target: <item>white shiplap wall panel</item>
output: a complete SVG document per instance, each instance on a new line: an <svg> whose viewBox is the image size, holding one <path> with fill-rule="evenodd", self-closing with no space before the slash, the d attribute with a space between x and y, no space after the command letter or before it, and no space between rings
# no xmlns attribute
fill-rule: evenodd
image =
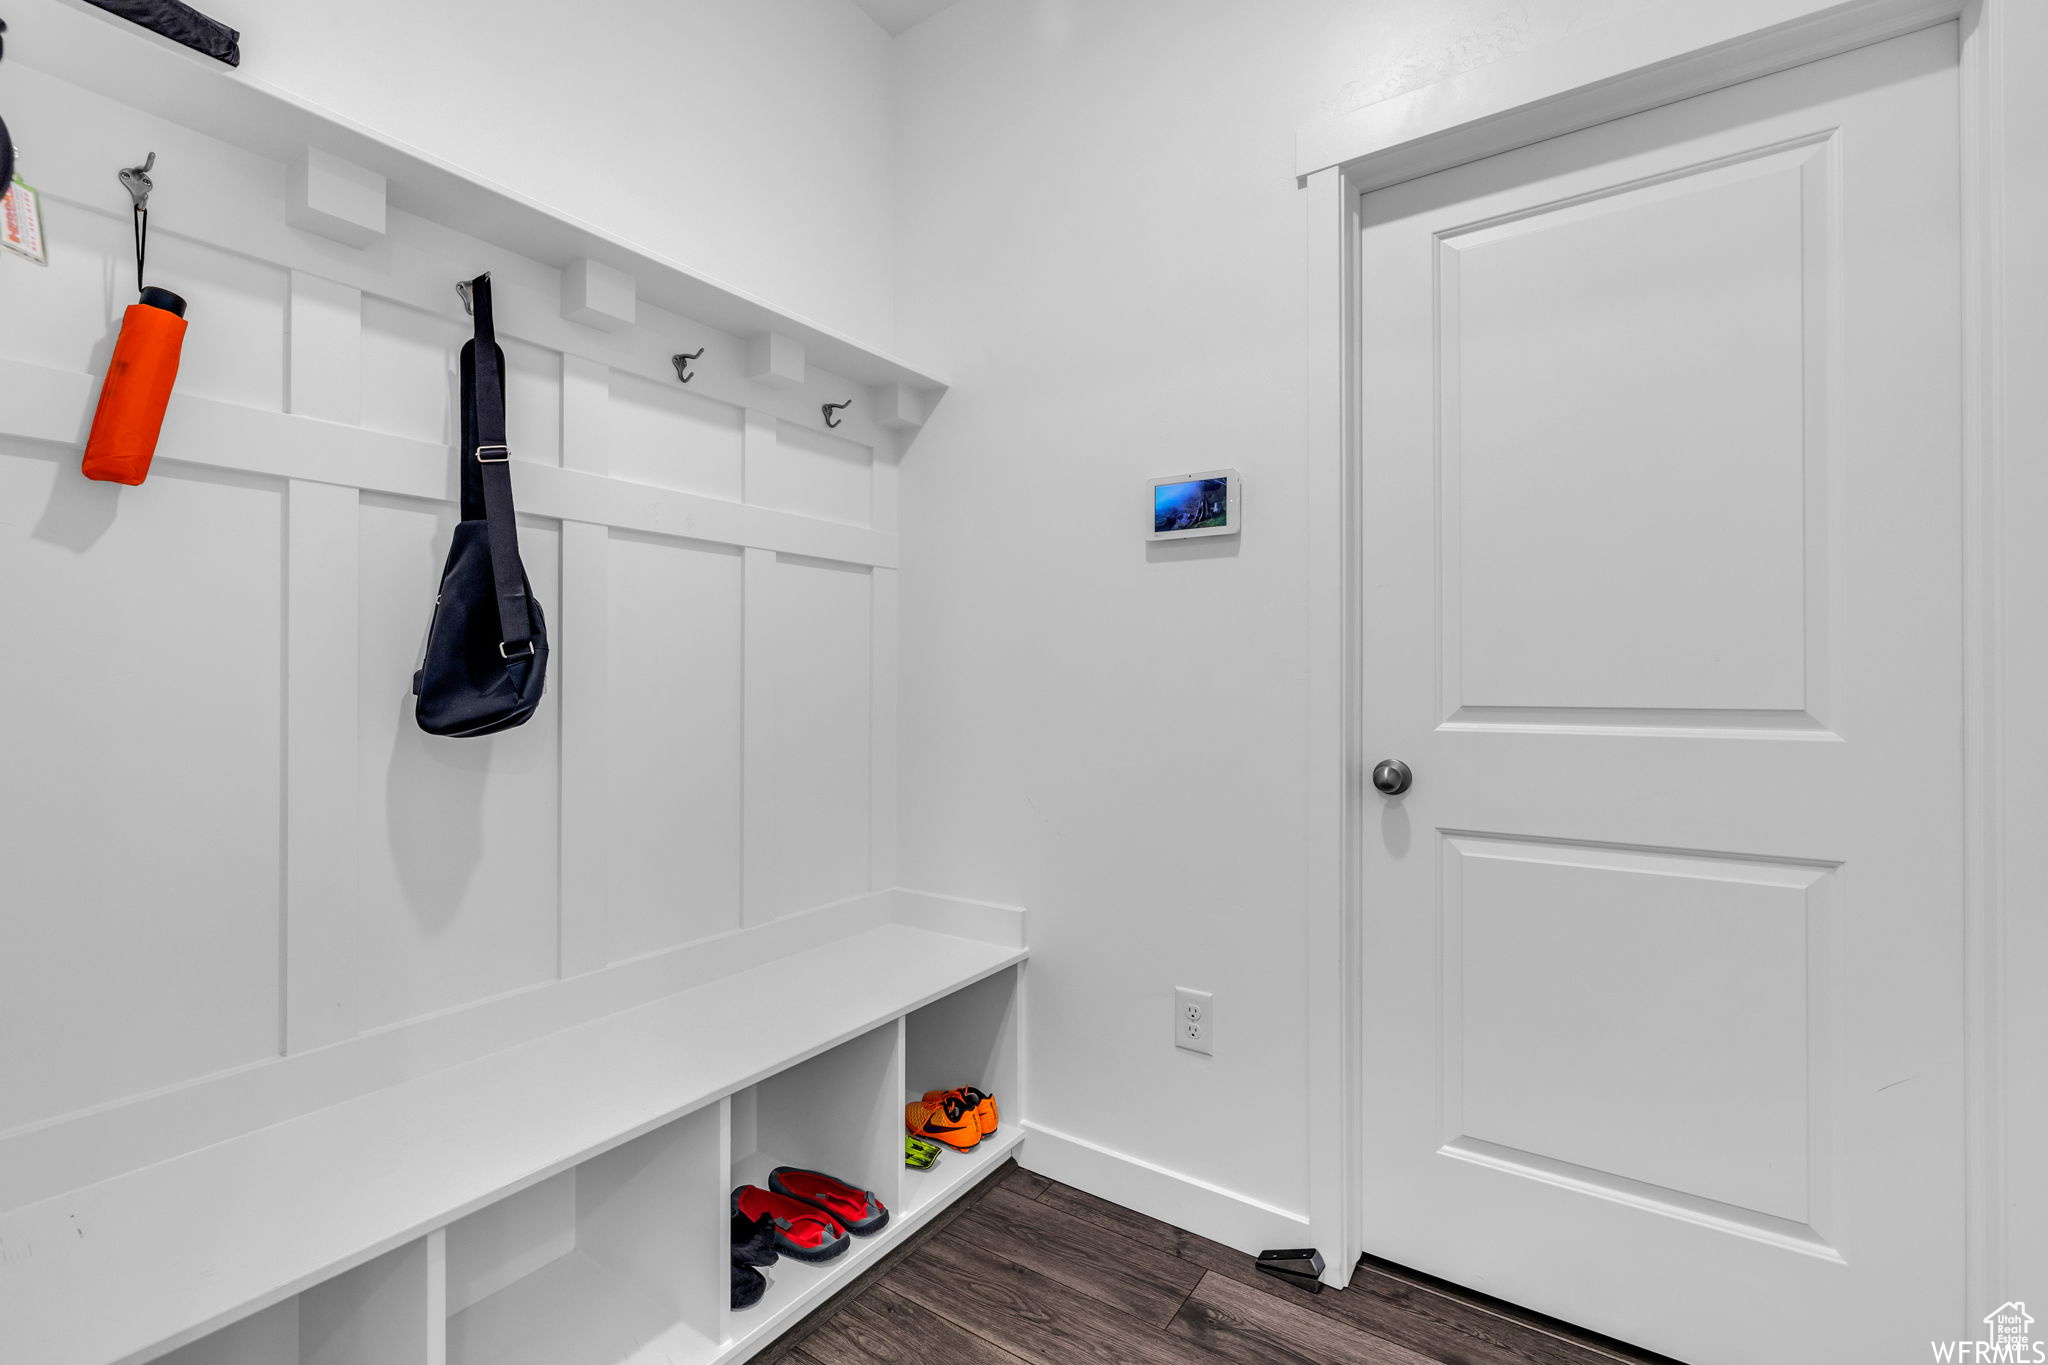
<svg viewBox="0 0 2048 1365"><path fill-rule="evenodd" d="M269 411L283 410L285 377L284 338L290 271L285 267L253 261L173 233L151 231L148 250L146 281L186 295L190 306L179 376L180 388ZM52 249L48 266L35 266L11 256L0 279L0 305L10 319L36 317L36 328L9 327L0 355L68 369L104 370L123 312L136 296L132 229L124 195L118 218L103 205L80 205L46 194L45 215Z"/></svg>
<svg viewBox="0 0 2048 1365"><path fill-rule="evenodd" d="M872 468L872 528L894 538L898 533L900 516L899 481L902 447L908 438L898 434L883 435L875 446Z"/></svg>
<svg viewBox="0 0 2048 1365"><path fill-rule="evenodd" d="M51 233L47 267L0 257L0 302L17 325L0 334L0 618L18 666L0 672L0 709L20 721L0 735L6 818L0 840L0 1169L20 1191L93 1181L410 1074L490 1048L500 1020L563 1029L740 952L729 931L866 893L893 874L892 784L874 746L893 744L893 601L869 569L896 564L892 437L858 401L828 434L818 407L910 371L886 357L859 355L855 380L814 362L805 386L769 390L744 377L746 337L775 322L749 301L717 327L641 298L635 326L604 334L561 317L559 253L532 259L418 216L435 198L393 198L385 236L358 250L286 225L284 163L11 64L9 124L32 153ZM417 731L410 692L455 514L456 354L470 331L452 284L488 268L496 288L525 560L558 645L546 701L528 726L483 740L436 740ZM191 300L184 365L149 482L131 490L82 481L76 461L133 277L128 211L107 148L158 150L149 275ZM685 386L668 358L702 347Z"/></svg>
<svg viewBox="0 0 2048 1365"><path fill-rule="evenodd" d="M562 524L562 601L551 623L553 686L562 717L559 973L565 978L604 968L612 959L608 861L611 853L610 603L611 571L610 527L596 523L566 519ZM560 361L562 466L598 476L609 474L609 369L580 356L564 355Z"/></svg>
<svg viewBox="0 0 2048 1365"><path fill-rule="evenodd" d="M561 354L512 337L500 340L505 354L506 416L508 440L513 446L513 458L533 463L561 466L562 395Z"/></svg>
<svg viewBox="0 0 2048 1365"><path fill-rule="evenodd" d="M455 357L467 334L461 319L442 316L374 295L365 295L362 304L362 425L365 429L437 443L455 440L458 396Z"/></svg>
<svg viewBox="0 0 2048 1365"><path fill-rule="evenodd" d="M773 608L777 555L766 548L750 546L743 551L743 700L742 885L744 922L751 926L773 920L782 901L783 868L780 858L777 745L778 679L777 613ZM750 485L762 422L750 417L748 424Z"/></svg>
<svg viewBox="0 0 2048 1365"><path fill-rule="evenodd" d="M671 374L668 384L614 371L611 381L607 448L611 475L618 479L737 501L742 492L742 409L681 387Z"/></svg>
<svg viewBox="0 0 2048 1365"><path fill-rule="evenodd" d="M359 695L360 493L352 488L292 479L287 496L285 711L285 872L283 909L285 1005L284 1050L296 1053L347 1039L359 1030L361 1003L358 972L362 947L359 931Z"/></svg>
<svg viewBox="0 0 2048 1365"><path fill-rule="evenodd" d="M874 496L873 451L866 445L798 422L780 422L774 457L771 462L766 505L808 516L860 526L872 525Z"/></svg>
<svg viewBox="0 0 2048 1365"><path fill-rule="evenodd" d="M362 295L356 288L294 270L290 277L285 408L292 413L350 425L360 424L362 392Z"/></svg>
<svg viewBox="0 0 2048 1365"><path fill-rule="evenodd" d="M359 1027L357 907L358 815L356 796L358 681L355 665L359 624L359 490L293 478L288 482L285 563L285 799L283 941L284 1011L282 1045L287 1053L347 1040ZM354 424L361 412L362 296L349 286L294 270L290 276L286 403L292 414Z"/></svg>
<svg viewBox="0 0 2048 1365"><path fill-rule="evenodd" d="M898 877L899 788L898 753L899 721L899 688L898 667L901 611L898 569L871 569L872 613L869 834L870 850L869 885L877 890L896 886Z"/></svg>
<svg viewBox="0 0 2048 1365"><path fill-rule="evenodd" d="M561 717L561 754L558 969L564 979L603 968L611 959L610 860L612 843L610 672L611 531L606 526L578 521L562 522L562 599L548 622L552 650L549 684Z"/></svg>
<svg viewBox="0 0 2048 1365"><path fill-rule="evenodd" d="M0 627L11 661L0 673L0 886L0 1131L276 1055L278 1049L283 497L277 481L165 467L140 489L88 483L77 476L73 451L0 439Z"/></svg>
<svg viewBox="0 0 2048 1365"><path fill-rule="evenodd" d="M631 958L738 928L742 918L742 552L734 548L614 533L609 542L608 719L609 723L608 962Z"/></svg>
<svg viewBox="0 0 2048 1365"><path fill-rule="evenodd" d="M47 264L37 267L10 255L0 262L0 296L9 317L36 317L38 326L0 328L0 356L70 372L102 372L111 353L121 310L134 298L131 226L107 213L83 210L55 195L48 183L40 183L47 233L63 233L62 250L52 250Z"/></svg>
<svg viewBox="0 0 2048 1365"><path fill-rule="evenodd" d="M150 232L146 276L147 283L170 289L188 299L187 328L178 374L179 390L265 411L285 410L286 328L291 271L285 267L250 260L173 233ZM132 302L133 247L118 251L110 263L117 306Z"/></svg>
<svg viewBox="0 0 2048 1365"><path fill-rule="evenodd" d="M456 513L450 504L376 497L363 499L360 548L359 725L359 969L362 1027L386 1025L550 980L556 976L559 824L558 708L552 692L525 726L484 738L453 741L425 735L414 722L410 679L419 662ZM544 611L560 601L559 528L521 517L521 556Z"/></svg>
<svg viewBox="0 0 2048 1365"><path fill-rule="evenodd" d="M777 888L772 913L785 913L862 894L869 889L871 767L872 587L867 570L792 557L777 557L765 608L774 731L771 747L773 810L769 823L774 839Z"/></svg>
<svg viewBox="0 0 2048 1365"><path fill-rule="evenodd" d="M183 397L167 417L157 459L279 478L302 478L406 497L454 500L457 482L448 446L195 397ZM519 482L521 510L539 515L860 564L894 566L897 540L890 534L709 497L544 465L525 464ZM0 359L0 390L8 394L7 433L62 444L76 441L97 387L96 378Z"/></svg>

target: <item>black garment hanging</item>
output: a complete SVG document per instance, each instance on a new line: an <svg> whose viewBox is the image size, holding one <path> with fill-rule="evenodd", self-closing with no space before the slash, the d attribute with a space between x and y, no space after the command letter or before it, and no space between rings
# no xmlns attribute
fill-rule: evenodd
<svg viewBox="0 0 2048 1365"><path fill-rule="evenodd" d="M502 350L495 341L488 273L469 285L476 333L461 351L462 436L459 451L462 520L456 525L429 634L424 663L414 680L417 723L427 733L452 737L484 736L523 724L538 706L544 687L548 648L543 611L532 595L520 556L505 429Z"/></svg>
<svg viewBox="0 0 2048 1365"><path fill-rule="evenodd" d="M12 143L4 121L0 121L0 196L4 196L11 186L14 172L14 153ZM0 35L4 35L6 28L5 20L0 20ZM4 56L4 39L0 39L0 56Z"/></svg>
<svg viewBox="0 0 2048 1365"><path fill-rule="evenodd" d="M87 0L93 5L231 66L239 66L239 34L237 30L177 0Z"/></svg>

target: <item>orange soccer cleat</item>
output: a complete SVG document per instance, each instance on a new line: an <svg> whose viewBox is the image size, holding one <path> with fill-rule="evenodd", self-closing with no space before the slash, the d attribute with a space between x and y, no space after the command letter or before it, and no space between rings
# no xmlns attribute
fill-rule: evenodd
<svg viewBox="0 0 2048 1365"><path fill-rule="evenodd" d="M911 1102L905 1106L906 1127L911 1134L962 1151L971 1150L981 1142L981 1127L974 1108L966 1104L957 1092L943 1093L934 1092L934 1096Z"/></svg>
<svg viewBox="0 0 2048 1365"><path fill-rule="evenodd" d="M994 1096L975 1087L969 1086L947 1091L928 1091L923 1097L926 1102L937 1102L945 1098L957 1098L964 1109L975 1116L981 1136L993 1135L998 1125L998 1110Z"/></svg>

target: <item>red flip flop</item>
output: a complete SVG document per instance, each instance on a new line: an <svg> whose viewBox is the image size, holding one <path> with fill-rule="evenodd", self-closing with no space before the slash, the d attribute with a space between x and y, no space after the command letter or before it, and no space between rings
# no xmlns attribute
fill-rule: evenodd
<svg viewBox="0 0 2048 1365"><path fill-rule="evenodd" d="M775 1230L775 1248L780 1253L805 1262L823 1262L843 1253L852 1245L846 1229L826 1211L809 1203L749 1185L735 1189L732 1198L733 1209L743 1218L757 1220L765 1215L773 1219Z"/></svg>
<svg viewBox="0 0 2048 1365"><path fill-rule="evenodd" d="M775 1193L824 1211L855 1236L868 1236L880 1230L889 1220L889 1212L871 1192L860 1190L824 1173L790 1167L778 1167L770 1174L770 1186Z"/></svg>

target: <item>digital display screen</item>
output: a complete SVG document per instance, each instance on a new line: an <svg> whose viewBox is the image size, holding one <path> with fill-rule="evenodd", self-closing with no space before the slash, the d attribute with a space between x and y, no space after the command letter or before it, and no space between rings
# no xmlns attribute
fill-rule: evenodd
<svg viewBox="0 0 2048 1365"><path fill-rule="evenodd" d="M1154 533L1160 533L1224 527L1228 520L1228 479L1216 477L1156 485L1154 492Z"/></svg>

